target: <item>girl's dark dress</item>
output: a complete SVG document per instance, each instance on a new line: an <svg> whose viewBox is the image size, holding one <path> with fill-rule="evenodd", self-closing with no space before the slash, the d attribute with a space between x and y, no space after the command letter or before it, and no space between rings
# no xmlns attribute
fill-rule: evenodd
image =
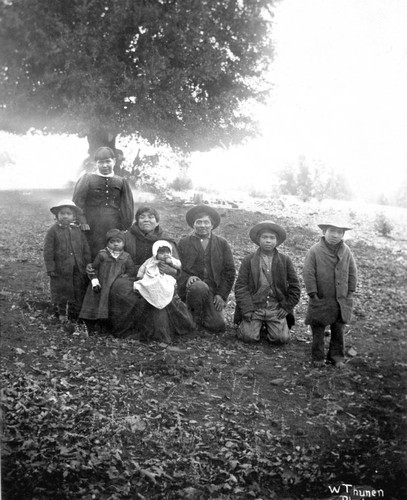
<svg viewBox="0 0 407 500"><path fill-rule="evenodd" d="M98 254L92 265L101 286L101 290L98 294L93 291L91 282L88 286L80 314L80 318L89 320L104 319L109 319L109 296L112 285L116 279L120 277L124 281L126 281L132 285L135 275L134 273L135 267L131 257L127 252L123 252L115 259L107 249L102 249ZM133 276L132 281L128 276Z"/></svg>

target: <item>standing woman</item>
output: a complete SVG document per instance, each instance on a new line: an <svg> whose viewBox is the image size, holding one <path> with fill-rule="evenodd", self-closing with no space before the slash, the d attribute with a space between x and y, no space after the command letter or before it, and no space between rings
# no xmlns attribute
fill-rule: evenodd
<svg viewBox="0 0 407 500"><path fill-rule="evenodd" d="M107 147L100 147L95 153L94 159L98 170L94 173L86 173L78 180L74 190L73 199L74 203L83 210L83 215L80 220L82 230L86 231L93 260L99 251L105 246L105 235L111 229L116 228L122 230L128 229L132 225L134 214L134 204L132 192L127 180L114 174L115 158L113 150Z"/></svg>

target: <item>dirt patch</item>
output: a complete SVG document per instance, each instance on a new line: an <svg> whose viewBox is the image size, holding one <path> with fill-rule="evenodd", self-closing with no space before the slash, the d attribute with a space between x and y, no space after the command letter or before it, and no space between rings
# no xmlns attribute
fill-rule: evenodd
<svg viewBox="0 0 407 500"><path fill-rule="evenodd" d="M347 330L346 343L349 354L345 370L313 369L310 364L310 335L303 321L306 305L305 292L296 311L297 321L290 344L277 348L264 341L250 346L237 341L231 320L235 301L232 294L227 307L229 326L223 335L195 334L175 339L171 345L88 335L81 326L60 327L49 304L48 280L42 261L43 236L53 220L48 207L69 192L4 192L1 197L0 214L4 222L0 242L1 357L2 401L4 413L3 474L5 498L110 498L192 498L242 499L253 498L332 498L331 487L345 483L385 491L385 498L403 499L406 488L405 446L406 426L406 344L404 320L407 316L405 282L407 263L405 243L399 238L396 245L383 237L376 246L377 236L349 242L358 264L360 282L358 286L354 320ZM250 225L275 213L290 235L281 250L291 256L299 274L306 251L318 238L318 233L302 219L308 208L304 203L301 211L287 212L270 205L267 210L220 209L222 222L218 232L230 241L237 264L254 248L247 236ZM158 200L154 203L162 216L162 225L178 239L187 233L184 204Z"/></svg>

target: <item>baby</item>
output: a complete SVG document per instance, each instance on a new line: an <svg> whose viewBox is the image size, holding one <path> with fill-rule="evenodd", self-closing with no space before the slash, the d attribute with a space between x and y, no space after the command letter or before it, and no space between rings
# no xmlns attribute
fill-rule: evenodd
<svg viewBox="0 0 407 500"><path fill-rule="evenodd" d="M157 309L163 309L172 301L174 293L176 282L175 278L160 271L159 263L163 262L178 270L182 269L180 261L172 256L171 244L164 240L158 240L153 245L152 249L153 257L147 259L139 269L137 275L138 281L134 281L134 291L139 292L144 299Z"/></svg>

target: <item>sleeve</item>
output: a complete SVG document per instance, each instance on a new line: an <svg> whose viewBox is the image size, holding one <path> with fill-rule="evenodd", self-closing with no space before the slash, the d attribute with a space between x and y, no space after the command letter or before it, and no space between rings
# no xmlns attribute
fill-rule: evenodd
<svg viewBox="0 0 407 500"><path fill-rule="evenodd" d="M355 260L353 256L352 252L350 252L349 276L348 279L348 293L350 292L354 292L356 291L357 281L357 268Z"/></svg>
<svg viewBox="0 0 407 500"><path fill-rule="evenodd" d="M236 303L240 310L242 315L254 311L255 309L249 287L251 267L249 258L245 258L242 262L239 270L238 275L235 286L235 293Z"/></svg>
<svg viewBox="0 0 407 500"><path fill-rule="evenodd" d="M80 224L87 224L85 209L87 195L89 187L89 175L84 173L78 180L75 186L73 195L72 200L76 205L82 209L84 213L78 217Z"/></svg>
<svg viewBox="0 0 407 500"><path fill-rule="evenodd" d="M314 250L310 249L306 255L304 262L303 269L303 276L306 290L307 294L318 293L316 274L316 256Z"/></svg>
<svg viewBox="0 0 407 500"><path fill-rule="evenodd" d="M292 311L299 301L301 294L301 290L299 280L293 264L290 258L287 256L287 274L288 294L288 298L284 308L288 311Z"/></svg>
<svg viewBox="0 0 407 500"><path fill-rule="evenodd" d="M91 263L91 254L88 242L86 237L84 233L82 231L81 233L82 245L84 258L85 264Z"/></svg>
<svg viewBox="0 0 407 500"><path fill-rule="evenodd" d="M127 180L123 178L122 193L121 192L120 210L121 214L122 222L124 229L128 229L132 225L134 218L134 204L133 195L129 184Z"/></svg>
<svg viewBox="0 0 407 500"><path fill-rule="evenodd" d="M146 263L143 263L139 268L137 272L137 278L141 279L144 276L146 268Z"/></svg>
<svg viewBox="0 0 407 500"><path fill-rule="evenodd" d="M136 275L136 267L132 258L130 254L129 254L125 264L126 275L127 274L132 277L135 277Z"/></svg>
<svg viewBox="0 0 407 500"><path fill-rule="evenodd" d="M234 284L236 271L232 252L230 246L225 239L223 242L223 266L220 283L217 290L216 294L220 295L225 301L226 301L232 289Z"/></svg>
<svg viewBox="0 0 407 500"><path fill-rule="evenodd" d="M99 278L98 273L98 271L102 261L103 261L103 258L101 254L98 254L94 260L92 264L92 270L91 272L87 272L87 274L90 280L92 281L92 279Z"/></svg>
<svg viewBox="0 0 407 500"><path fill-rule="evenodd" d="M180 270L181 268L181 263L179 259L172 257L172 267L176 268L174 269Z"/></svg>
<svg viewBox="0 0 407 500"><path fill-rule="evenodd" d="M52 228L47 231L44 242L44 246L43 255L47 273L54 272L56 271L56 266L54 257L55 253L54 247L55 245L55 233Z"/></svg>

